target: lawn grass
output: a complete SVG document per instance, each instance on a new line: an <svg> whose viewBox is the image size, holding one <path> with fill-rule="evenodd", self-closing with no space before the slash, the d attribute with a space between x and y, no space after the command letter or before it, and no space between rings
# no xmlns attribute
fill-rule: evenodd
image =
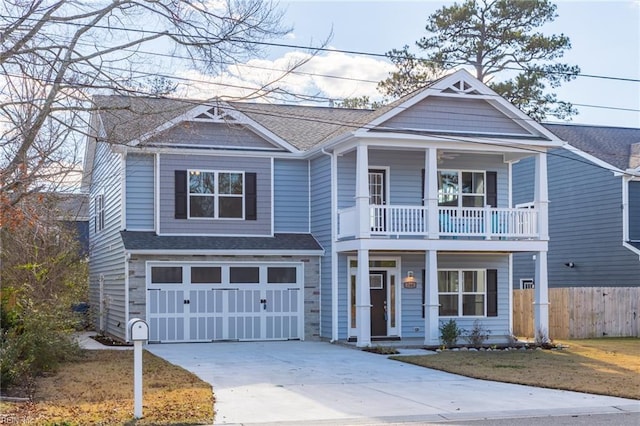
<svg viewBox="0 0 640 426"><path fill-rule="evenodd" d="M98 350L84 352L81 360L64 364L54 376L38 378L34 403L3 404L1 408L4 416L22 424L105 425L166 425L209 424L213 423L213 408L214 400L211 386L184 369L173 365L145 351L143 355L143 419L133 420L133 351Z"/></svg>
<svg viewBox="0 0 640 426"><path fill-rule="evenodd" d="M636 399L640 399L640 338L605 338L600 339L557 341L568 348L560 350L498 351L481 352L455 351L445 351L435 355L391 357L398 360L422 366L471 377L496 381L614 396Z"/></svg>

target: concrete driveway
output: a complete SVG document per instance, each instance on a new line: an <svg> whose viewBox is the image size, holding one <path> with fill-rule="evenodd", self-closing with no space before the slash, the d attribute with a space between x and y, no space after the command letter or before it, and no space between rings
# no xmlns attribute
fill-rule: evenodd
<svg viewBox="0 0 640 426"><path fill-rule="evenodd" d="M426 423L459 420L604 413L640 412L640 401L471 379L390 360L386 357L328 343L291 341L287 342L212 343L147 345L149 351L192 372L212 385L215 393L216 424L298 423L335 424L366 424L416 422Z"/></svg>

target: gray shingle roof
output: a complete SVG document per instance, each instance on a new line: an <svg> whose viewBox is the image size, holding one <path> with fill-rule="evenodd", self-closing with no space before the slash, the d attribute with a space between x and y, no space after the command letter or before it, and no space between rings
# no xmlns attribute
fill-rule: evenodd
<svg viewBox="0 0 640 426"><path fill-rule="evenodd" d="M187 236L159 236L152 232L121 231L121 236L126 250L135 251L193 251L222 250L235 251L239 250L246 251L255 251L257 255L264 251L294 251L317 252L322 255L323 249L314 237L310 234L276 234L272 237L243 237L233 236L225 237L199 236L195 235Z"/></svg>
<svg viewBox="0 0 640 426"><path fill-rule="evenodd" d="M633 145L640 143L640 128L628 128L582 125L545 124L546 128L571 145L622 170L632 167L633 159L631 155L632 151L636 149Z"/></svg>
<svg viewBox="0 0 640 426"><path fill-rule="evenodd" d="M107 139L112 143L126 143L141 136L146 133L185 113L198 105L197 103L170 99L118 96L104 96L100 95L93 98L94 103L98 110L99 115L105 130Z"/></svg>
<svg viewBox="0 0 640 426"><path fill-rule="evenodd" d="M302 151L306 151L329 139L334 136L356 130L361 125L369 121L368 117L372 114L372 110L286 105L279 105L235 102L230 104L235 108Z"/></svg>
<svg viewBox="0 0 640 426"><path fill-rule="evenodd" d="M353 130L359 125L368 122L367 117L373 113L369 110L363 110L287 105L260 104L256 103L232 102L230 105L300 150L305 151L341 132ZM108 140L113 143L126 143L147 133L175 118L202 104L196 101L137 97L113 96L95 96L94 102L98 109ZM211 101L212 107L216 101Z"/></svg>

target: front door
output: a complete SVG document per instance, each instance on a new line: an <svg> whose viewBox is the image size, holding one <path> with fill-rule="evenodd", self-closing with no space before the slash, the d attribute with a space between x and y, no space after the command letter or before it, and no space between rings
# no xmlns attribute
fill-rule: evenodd
<svg viewBox="0 0 640 426"><path fill-rule="evenodd" d="M371 230L374 232L384 232L386 229L386 213L383 206L386 206L386 171L383 169L371 169L368 174L369 180L369 192L370 198L369 203L371 207L370 218Z"/></svg>
<svg viewBox="0 0 640 426"><path fill-rule="evenodd" d="M387 336L388 332L387 327L388 312L387 299L387 271L370 271L370 292L371 314L371 337Z"/></svg>

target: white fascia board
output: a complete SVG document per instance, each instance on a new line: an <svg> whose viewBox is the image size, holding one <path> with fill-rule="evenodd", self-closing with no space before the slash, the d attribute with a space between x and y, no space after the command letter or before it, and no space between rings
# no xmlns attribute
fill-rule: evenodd
<svg viewBox="0 0 640 426"><path fill-rule="evenodd" d="M270 238L274 236L274 233L264 234L212 234L202 233L196 234L174 233L158 233L157 236L164 237L168 236L171 237L221 237L244 238L246 237L251 238ZM244 219L233 219L232 222L242 222ZM202 219L194 219L197 220L204 220ZM194 220L193 218L188 220Z"/></svg>
<svg viewBox="0 0 640 426"><path fill-rule="evenodd" d="M640 180L640 167L636 169L632 169L630 168L625 171L625 174L631 178L629 179L636 181L636 180Z"/></svg>
<svg viewBox="0 0 640 426"><path fill-rule="evenodd" d="M221 250L195 250L191 249L185 250L162 250L139 249L135 250L125 250L125 253L133 255L157 255L161 256L174 255L186 256L191 255L213 255L236 256L323 256L325 252L324 250L257 250L253 249L243 250L231 250L227 249Z"/></svg>
<svg viewBox="0 0 640 426"><path fill-rule="evenodd" d="M628 242L623 242L623 246L631 251L637 255L638 255L640 262L640 249L637 248L632 245L627 243Z"/></svg>
<svg viewBox="0 0 640 426"><path fill-rule="evenodd" d="M461 143L466 142L478 144L483 144L486 146L509 146L530 147L553 148L561 148L566 142L556 139L551 141L547 140L533 139L514 137L502 137L502 135L497 135L493 136L489 134L481 136L465 136L464 134L456 135L445 135L434 133L430 134L400 133L387 132L383 133L366 133L364 132L357 135L359 139L374 139L384 143L391 141L398 141L447 142Z"/></svg>
<svg viewBox="0 0 640 426"><path fill-rule="evenodd" d="M609 170L615 175L619 175L624 174L624 171L600 159L577 148L566 142L562 147L568 151L577 155L595 164L596 165Z"/></svg>
<svg viewBox="0 0 640 426"><path fill-rule="evenodd" d="M359 239L340 241L334 243L336 252L342 252L364 250L417 251L425 251L429 250L459 252L468 252L481 253L500 252L504 253L517 252L527 252L531 251L540 252L544 252L548 251L548 242L543 240L451 240L447 239L433 240L426 240L378 239L373 238L369 239Z"/></svg>
<svg viewBox="0 0 640 426"><path fill-rule="evenodd" d="M296 153L278 151L247 149L238 149L234 150L226 149L210 149L209 147L197 149L188 147L182 147L178 146L174 147L152 146L126 147L129 152L149 153L160 154L193 155L204 156L227 156L260 157L276 158L295 159L302 159L307 157L304 152Z"/></svg>
<svg viewBox="0 0 640 426"><path fill-rule="evenodd" d="M402 149L424 149L430 147L446 150L457 151L504 153L509 152L523 154L524 156L547 152L550 148L560 147L560 145L551 147L544 145L540 145L540 141L526 141L509 139L499 141L480 138L442 138L437 136L421 137L410 137L388 138L372 137L372 134L359 139L371 147L384 148L393 150ZM354 148L350 145L349 150ZM357 145L357 140L353 145ZM393 140L392 144L389 143Z"/></svg>

